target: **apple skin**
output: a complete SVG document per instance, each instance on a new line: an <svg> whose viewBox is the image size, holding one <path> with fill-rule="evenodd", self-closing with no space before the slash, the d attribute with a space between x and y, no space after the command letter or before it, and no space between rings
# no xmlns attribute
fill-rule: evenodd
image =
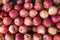
<svg viewBox="0 0 60 40"><path fill-rule="evenodd" d="M0 33L5 34L8 32L8 27L6 25L2 25L1 27L0 25Z"/></svg>
<svg viewBox="0 0 60 40"><path fill-rule="evenodd" d="M39 14L42 19L44 19L48 18L49 14L48 16L48 11L46 10L42 10Z"/></svg>
<svg viewBox="0 0 60 40"><path fill-rule="evenodd" d="M2 0L3 4L5 4L9 3L10 0Z"/></svg>
<svg viewBox="0 0 60 40"><path fill-rule="evenodd" d="M15 9L18 11L22 9L22 5L17 4L14 6L14 10Z"/></svg>
<svg viewBox="0 0 60 40"><path fill-rule="evenodd" d="M24 18L28 16L28 14L29 14L27 10L23 9L22 10L21 9L19 13L20 15L20 16Z"/></svg>
<svg viewBox="0 0 60 40"><path fill-rule="evenodd" d="M52 16L51 15L51 19L53 23L56 23L60 21L60 17L56 15Z"/></svg>
<svg viewBox="0 0 60 40"><path fill-rule="evenodd" d="M48 34L44 34L43 36L43 40L52 40L52 36Z"/></svg>
<svg viewBox="0 0 60 40"><path fill-rule="evenodd" d="M58 11L58 7L54 6L51 6L48 10L49 15L56 15Z"/></svg>
<svg viewBox="0 0 60 40"><path fill-rule="evenodd" d="M34 9L38 11L42 10L42 4L39 2L35 2ZM37 4L38 4L38 5L37 6Z"/></svg>
<svg viewBox="0 0 60 40"><path fill-rule="evenodd" d="M9 17L4 17L3 20L3 24L6 25L10 25L12 23L12 19Z"/></svg>
<svg viewBox="0 0 60 40"><path fill-rule="evenodd" d="M56 4L60 4L60 0L54 0L52 1Z"/></svg>
<svg viewBox="0 0 60 40"><path fill-rule="evenodd" d="M33 34L33 40L42 40L42 35L35 33L37 34Z"/></svg>
<svg viewBox="0 0 60 40"><path fill-rule="evenodd" d="M33 25L38 26L41 24L41 20L40 17L34 17L33 20Z"/></svg>
<svg viewBox="0 0 60 40"><path fill-rule="evenodd" d="M32 0L25 0L25 2L31 3Z"/></svg>
<svg viewBox="0 0 60 40"><path fill-rule="evenodd" d="M29 34L24 34L24 40L32 40L32 36Z"/></svg>
<svg viewBox="0 0 60 40"><path fill-rule="evenodd" d="M6 11L4 12L9 12L12 8L13 7L9 4L4 4L2 10Z"/></svg>
<svg viewBox="0 0 60 40"><path fill-rule="evenodd" d="M0 25L4 24L3 23L3 22L0 18Z"/></svg>
<svg viewBox="0 0 60 40"><path fill-rule="evenodd" d="M4 35L0 33L0 40L4 40Z"/></svg>
<svg viewBox="0 0 60 40"><path fill-rule="evenodd" d="M48 0L43 2L45 3L43 4L45 9L49 9L52 5L52 2Z"/></svg>
<svg viewBox="0 0 60 40"><path fill-rule="evenodd" d="M22 37L24 36L19 33L18 33L16 34L15 35L15 40L23 40L24 38Z"/></svg>
<svg viewBox="0 0 60 40"><path fill-rule="evenodd" d="M35 18L33 17L37 16L38 12L35 10L33 9L29 11L29 15L31 18Z"/></svg>
<svg viewBox="0 0 60 40"><path fill-rule="evenodd" d="M6 12L2 11L0 14L0 18L2 19L7 16L8 16Z"/></svg>
<svg viewBox="0 0 60 40"><path fill-rule="evenodd" d="M19 17L15 18L14 21L15 25L20 26L23 24L23 19Z"/></svg>
<svg viewBox="0 0 60 40"><path fill-rule="evenodd" d="M50 27L52 24L52 20L48 18L46 19L44 19L42 24L46 27Z"/></svg>
<svg viewBox="0 0 60 40"><path fill-rule="evenodd" d="M27 26L32 26L33 25L32 18L30 17L26 17L24 20L24 24ZM27 21L26 22L26 20L27 20Z"/></svg>
<svg viewBox="0 0 60 40"><path fill-rule="evenodd" d="M28 27L25 25L21 25L19 28L19 32L22 34L26 34L28 31Z"/></svg>
<svg viewBox="0 0 60 40"><path fill-rule="evenodd" d="M22 0L17 0L17 4L23 4L25 2Z"/></svg>
<svg viewBox="0 0 60 40"><path fill-rule="evenodd" d="M57 35L54 35L53 40L60 40L60 35L59 34L55 34Z"/></svg>
<svg viewBox="0 0 60 40"><path fill-rule="evenodd" d="M31 10L33 8L33 4L31 3L26 2L25 4L24 2L24 9L29 10Z"/></svg>
<svg viewBox="0 0 60 40"><path fill-rule="evenodd" d="M8 33L6 34L5 35L5 40L14 40L14 35L13 35L9 33Z"/></svg>
<svg viewBox="0 0 60 40"><path fill-rule="evenodd" d="M12 19L16 19L14 18L18 17L18 11L14 10L11 10L9 13L9 15Z"/></svg>
<svg viewBox="0 0 60 40"><path fill-rule="evenodd" d="M57 34L57 29L53 26L52 26L48 28L48 32L50 35L54 35Z"/></svg>
<svg viewBox="0 0 60 40"><path fill-rule="evenodd" d="M38 26L37 25L36 31L37 33L44 34L46 33L46 28L42 25Z"/></svg>
<svg viewBox="0 0 60 40"><path fill-rule="evenodd" d="M56 25L57 29L59 29L60 31L60 23L57 23Z"/></svg>
<svg viewBox="0 0 60 40"><path fill-rule="evenodd" d="M9 28L9 32L13 34L17 33L18 29L19 28L15 25L10 25Z"/></svg>
<svg viewBox="0 0 60 40"><path fill-rule="evenodd" d="M0 5L4 4L3 3L2 0L0 0Z"/></svg>

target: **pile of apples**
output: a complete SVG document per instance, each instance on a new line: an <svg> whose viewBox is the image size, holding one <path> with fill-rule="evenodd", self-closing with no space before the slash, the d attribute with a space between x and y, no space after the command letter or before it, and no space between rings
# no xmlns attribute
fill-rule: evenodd
<svg viewBox="0 0 60 40"><path fill-rule="evenodd" d="M17 2L12 2L9 0L0 0L0 40L60 40L60 0L17 0ZM32 2L33 1L35 2Z"/></svg>

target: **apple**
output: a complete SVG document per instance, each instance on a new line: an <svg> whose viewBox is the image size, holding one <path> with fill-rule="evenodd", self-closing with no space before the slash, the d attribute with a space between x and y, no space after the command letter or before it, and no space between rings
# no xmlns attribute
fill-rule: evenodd
<svg viewBox="0 0 60 40"><path fill-rule="evenodd" d="M31 3L25 2L24 5L24 9L29 10L31 10L33 8L33 4Z"/></svg>
<svg viewBox="0 0 60 40"><path fill-rule="evenodd" d="M52 20L49 18L45 19L44 19L42 24L46 27L50 27L52 24Z"/></svg>
<svg viewBox="0 0 60 40"><path fill-rule="evenodd" d="M33 25L38 26L41 24L41 20L40 17L36 16L38 17L33 18Z"/></svg>
<svg viewBox="0 0 60 40"><path fill-rule="evenodd" d="M52 40L52 36L48 34L44 34L43 36L43 40Z"/></svg>
<svg viewBox="0 0 60 40"><path fill-rule="evenodd" d="M33 25L32 18L30 17L26 17L24 20L24 24L28 26L32 26Z"/></svg>
<svg viewBox="0 0 60 40"><path fill-rule="evenodd" d="M60 4L60 0L54 0L52 1L56 4Z"/></svg>
<svg viewBox="0 0 60 40"><path fill-rule="evenodd" d="M21 9L19 13L22 18L23 16L23 18L28 16L28 11L24 9L22 9L22 11Z"/></svg>
<svg viewBox="0 0 60 40"><path fill-rule="evenodd" d="M24 34L24 40L32 40L32 36L29 34Z"/></svg>
<svg viewBox="0 0 60 40"><path fill-rule="evenodd" d="M15 40L23 40L24 38L22 37L24 36L19 33L18 33L16 34L15 35Z"/></svg>
<svg viewBox="0 0 60 40"><path fill-rule="evenodd" d="M5 40L14 40L14 35L13 35L9 33L8 33L6 34L5 35Z"/></svg>
<svg viewBox="0 0 60 40"><path fill-rule="evenodd" d="M42 19L48 18L49 14L48 16L48 11L46 10L42 10L39 14Z"/></svg>
<svg viewBox="0 0 60 40"><path fill-rule="evenodd" d="M0 40L4 40L4 35L0 33Z"/></svg>
<svg viewBox="0 0 60 40"><path fill-rule="evenodd" d="M4 24L3 23L3 22L0 18L0 25Z"/></svg>
<svg viewBox="0 0 60 40"><path fill-rule="evenodd" d="M33 17L37 16L38 12L35 10L33 9L29 11L29 15L31 18L35 18Z"/></svg>
<svg viewBox="0 0 60 40"><path fill-rule="evenodd" d="M13 34L17 33L18 29L19 28L15 25L10 25L9 28L9 32Z"/></svg>
<svg viewBox="0 0 60 40"><path fill-rule="evenodd" d="M36 31L37 33L44 34L46 33L46 28L42 25L38 26L37 25Z"/></svg>
<svg viewBox="0 0 60 40"><path fill-rule="evenodd" d="M0 33L5 34L8 32L8 27L6 25L2 25L1 27L0 25Z"/></svg>
<svg viewBox="0 0 60 40"><path fill-rule="evenodd" d="M9 12L12 8L13 7L9 4L4 4L2 8L2 10L6 11L4 12Z"/></svg>
<svg viewBox="0 0 60 40"><path fill-rule="evenodd" d="M54 6L51 6L48 10L49 15L56 15L58 10L58 7Z"/></svg>
<svg viewBox="0 0 60 40"><path fill-rule="evenodd" d="M23 19L19 17L15 18L14 21L15 25L20 26L23 24Z"/></svg>
<svg viewBox="0 0 60 40"><path fill-rule="evenodd" d="M22 34L26 34L28 31L28 27L25 25L21 25L19 28L19 32Z"/></svg>
<svg viewBox="0 0 60 40"><path fill-rule="evenodd" d="M12 19L16 19L14 18L18 17L18 11L14 10L11 10L9 13L9 15Z"/></svg>
<svg viewBox="0 0 60 40"><path fill-rule="evenodd" d="M42 10L43 6L42 8L42 3L38 2L35 2L34 7L34 9L38 11ZM38 5L37 6L37 4L38 4Z"/></svg>
<svg viewBox="0 0 60 40"><path fill-rule="evenodd" d="M9 3L10 0L2 0L3 4L5 4Z"/></svg>
<svg viewBox="0 0 60 40"><path fill-rule="evenodd" d="M57 29L59 29L60 31L60 23L57 23L56 25Z"/></svg>
<svg viewBox="0 0 60 40"><path fill-rule="evenodd" d="M15 9L19 11L22 9L22 5L17 4L14 6L14 10Z"/></svg>
<svg viewBox="0 0 60 40"><path fill-rule="evenodd" d="M23 4L24 2L24 0L17 0L17 4Z"/></svg>
<svg viewBox="0 0 60 40"><path fill-rule="evenodd" d="M4 17L3 20L3 24L8 25L10 25L12 23L12 19L9 17Z"/></svg>
<svg viewBox="0 0 60 40"><path fill-rule="evenodd" d="M48 28L48 33L52 35L58 34L57 33L57 29L54 27L52 26Z"/></svg>
<svg viewBox="0 0 60 40"><path fill-rule="evenodd" d="M48 9L52 6L52 2L48 0L46 2L45 0L43 4L45 9Z"/></svg>
<svg viewBox="0 0 60 40"><path fill-rule="evenodd" d="M57 35L54 35L53 40L60 40L60 35L59 34L55 34Z"/></svg>
<svg viewBox="0 0 60 40"><path fill-rule="evenodd" d="M33 40L42 40L42 35L36 33L34 34L33 35Z"/></svg>

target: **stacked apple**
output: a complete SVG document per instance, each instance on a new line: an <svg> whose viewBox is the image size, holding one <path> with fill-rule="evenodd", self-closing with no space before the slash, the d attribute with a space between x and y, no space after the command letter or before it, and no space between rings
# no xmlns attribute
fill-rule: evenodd
<svg viewBox="0 0 60 40"><path fill-rule="evenodd" d="M60 0L44 0L42 3L42 0L17 0L17 2L12 2L9 0L0 0L0 40L60 40ZM36 2L31 2L34 1Z"/></svg>

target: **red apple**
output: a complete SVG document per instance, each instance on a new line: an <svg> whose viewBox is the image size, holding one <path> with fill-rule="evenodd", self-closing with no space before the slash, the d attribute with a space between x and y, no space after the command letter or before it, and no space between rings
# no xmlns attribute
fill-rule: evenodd
<svg viewBox="0 0 60 40"><path fill-rule="evenodd" d="M37 33L44 34L46 33L46 28L42 25L41 25L37 27L36 30Z"/></svg>
<svg viewBox="0 0 60 40"><path fill-rule="evenodd" d="M3 22L3 24L8 25L10 25L12 23L12 19L9 17L4 17Z"/></svg>
<svg viewBox="0 0 60 40"><path fill-rule="evenodd" d="M18 33L16 34L15 35L15 40L24 40L23 35L22 35Z"/></svg>
<svg viewBox="0 0 60 40"><path fill-rule="evenodd" d="M29 10L31 10L33 8L33 4L31 3L26 2L25 4L24 2L24 9Z"/></svg>
<svg viewBox="0 0 60 40"><path fill-rule="evenodd" d="M14 10L15 9L19 11L22 9L22 5L17 4L14 6Z"/></svg>
<svg viewBox="0 0 60 40"><path fill-rule="evenodd" d="M32 0L25 0L25 2L31 3Z"/></svg>
<svg viewBox="0 0 60 40"><path fill-rule="evenodd" d="M28 31L28 27L24 25L21 25L19 28L19 32L23 34L26 34Z"/></svg>
<svg viewBox="0 0 60 40"><path fill-rule="evenodd" d="M9 4L4 4L2 10L6 11L4 12L9 12L12 8L13 7Z"/></svg>
<svg viewBox="0 0 60 40"><path fill-rule="evenodd" d="M52 40L52 36L48 34L44 34L43 36L43 40Z"/></svg>
<svg viewBox="0 0 60 40"><path fill-rule="evenodd" d="M49 15L56 15L58 10L59 9L55 6L51 6L48 11Z"/></svg>
<svg viewBox="0 0 60 40"><path fill-rule="evenodd" d="M33 22L32 24L32 18L28 17L27 16L24 20L24 24L28 26L32 26Z"/></svg>
<svg viewBox="0 0 60 40"><path fill-rule="evenodd" d="M35 33L37 34L33 34L33 40L42 40L42 35Z"/></svg>
<svg viewBox="0 0 60 40"><path fill-rule="evenodd" d="M9 32L13 34L14 34L18 31L18 27L15 25L10 25L9 28Z"/></svg>
<svg viewBox="0 0 60 40"><path fill-rule="evenodd" d="M60 40L60 35L59 34L55 34L57 35L54 35L53 40Z"/></svg>
<svg viewBox="0 0 60 40"><path fill-rule="evenodd" d="M29 34L24 34L24 40L32 40L32 36Z"/></svg>
<svg viewBox="0 0 60 40"><path fill-rule="evenodd" d="M60 23L57 23L56 25L57 29L59 29L60 31Z"/></svg>
<svg viewBox="0 0 60 40"><path fill-rule="evenodd" d="M2 25L0 28L0 33L5 34L8 32L8 27L6 25Z"/></svg>
<svg viewBox="0 0 60 40"><path fill-rule="evenodd" d="M36 16L37 16L38 12L36 10L32 9L31 11L30 9L29 16L33 18Z"/></svg>
<svg viewBox="0 0 60 40"><path fill-rule="evenodd" d="M48 28L48 33L52 35L58 34L57 33L57 29L54 27L52 26Z"/></svg>
<svg viewBox="0 0 60 40"><path fill-rule="evenodd" d="M35 2L34 9L38 11L42 10L43 6L42 8L42 3L38 2ZM38 4L38 5L37 6L37 4Z"/></svg>
<svg viewBox="0 0 60 40"><path fill-rule="evenodd" d="M17 0L17 4L23 4L24 0Z"/></svg>
<svg viewBox="0 0 60 40"><path fill-rule="evenodd" d="M3 23L3 22L0 18L0 25L4 24Z"/></svg>
<svg viewBox="0 0 60 40"><path fill-rule="evenodd" d="M43 20L43 24L45 27L49 27L53 24L52 23L51 19L48 18Z"/></svg>
<svg viewBox="0 0 60 40"><path fill-rule="evenodd" d="M20 16L23 17L23 18L28 16L28 11L24 9L20 10Z"/></svg>
<svg viewBox="0 0 60 40"><path fill-rule="evenodd" d="M2 34L0 34L0 40L4 40L4 35Z"/></svg>
<svg viewBox="0 0 60 40"><path fill-rule="evenodd" d="M60 17L56 15L55 16L51 16L51 18L54 24L55 23L56 23L60 21Z"/></svg>
<svg viewBox="0 0 60 40"><path fill-rule="evenodd" d="M33 19L33 25L38 26L41 24L41 20L40 17L36 17L34 18Z"/></svg>
<svg viewBox="0 0 60 40"><path fill-rule="evenodd" d="M0 14L0 18L2 19L7 16L8 16L7 13L2 11Z"/></svg>
<svg viewBox="0 0 60 40"><path fill-rule="evenodd" d="M15 19L18 15L18 11L14 10L12 10L9 12L9 16L13 19Z"/></svg>
<svg viewBox="0 0 60 40"><path fill-rule="evenodd" d="M39 15L40 15L40 17L44 19L47 18L48 18L49 15L48 14L47 10L42 10Z"/></svg>
<svg viewBox="0 0 60 40"><path fill-rule="evenodd" d="M23 24L23 19L19 17L14 20L15 25L20 26Z"/></svg>
<svg viewBox="0 0 60 40"><path fill-rule="evenodd" d="M50 7L51 5L52 7L52 2L50 1L44 1L44 5L43 3L44 7L44 8L49 9Z"/></svg>
<svg viewBox="0 0 60 40"><path fill-rule="evenodd" d="M52 1L56 4L60 4L60 0L54 0Z"/></svg>
<svg viewBox="0 0 60 40"><path fill-rule="evenodd" d="M14 35L13 35L9 33L8 33L6 34L5 35L5 40L14 40Z"/></svg>
<svg viewBox="0 0 60 40"><path fill-rule="evenodd" d="M10 0L2 0L3 4L9 3Z"/></svg>

